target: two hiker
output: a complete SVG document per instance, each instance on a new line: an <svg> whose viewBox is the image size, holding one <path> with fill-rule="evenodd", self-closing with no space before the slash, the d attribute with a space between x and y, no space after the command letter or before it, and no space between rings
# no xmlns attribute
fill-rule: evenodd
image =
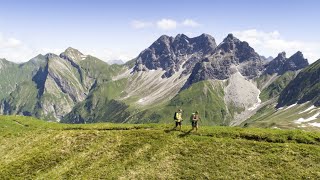
<svg viewBox="0 0 320 180"><path fill-rule="evenodd" d="M198 121L201 121L201 119L199 115L199 112L197 111L191 115L190 120L192 124L192 130L196 129L197 132L198 129ZM175 130L179 125L179 130L181 130L183 118L182 120L182 109L179 109L179 110L175 112L174 117L175 123L176 121Z"/></svg>

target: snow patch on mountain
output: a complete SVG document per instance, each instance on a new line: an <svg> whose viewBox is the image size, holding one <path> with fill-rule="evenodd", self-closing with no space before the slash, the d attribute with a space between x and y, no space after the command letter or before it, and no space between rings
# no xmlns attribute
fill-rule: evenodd
<svg viewBox="0 0 320 180"><path fill-rule="evenodd" d="M299 114L301 114L309 111L315 108L317 108L313 105L311 106L305 110L298 113Z"/></svg>
<svg viewBox="0 0 320 180"><path fill-rule="evenodd" d="M316 113L316 114L306 119L302 118L298 118L300 119L294 121L294 123L299 124L304 123L302 122L307 122L312 121L317 119L317 118L320 114L320 113Z"/></svg>
<svg viewBox="0 0 320 180"><path fill-rule="evenodd" d="M287 110L297 105L297 103L295 103L291 105L284 109Z"/></svg>
<svg viewBox="0 0 320 180"><path fill-rule="evenodd" d="M317 127L320 127L320 123L314 122L312 123L308 123L309 125Z"/></svg>

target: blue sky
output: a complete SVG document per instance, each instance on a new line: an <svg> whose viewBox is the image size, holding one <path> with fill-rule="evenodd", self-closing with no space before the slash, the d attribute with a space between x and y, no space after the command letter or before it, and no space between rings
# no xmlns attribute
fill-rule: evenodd
<svg viewBox="0 0 320 180"><path fill-rule="evenodd" d="M226 35L231 32L241 40L247 41L259 54L267 56L275 56L282 51L286 51L288 56L299 50L312 62L320 58L320 26L319 22L320 12L320 1L312 0L307 1L287 0L262 0L258 1L250 0L227 1L203 0L192 1L172 0L151 1L135 0L112 0L108 1L90 0L85 1L65 0L30 0L26 1L20 0L0 0L0 58L5 58L12 61L19 62L26 61L40 53L44 54L50 52L59 53L70 46L75 48L86 54L92 54L106 61L112 59L121 59L128 60L135 57L144 49L163 34L174 36L182 32L190 37L198 36L203 33L207 33L215 37L217 43L221 42Z"/></svg>

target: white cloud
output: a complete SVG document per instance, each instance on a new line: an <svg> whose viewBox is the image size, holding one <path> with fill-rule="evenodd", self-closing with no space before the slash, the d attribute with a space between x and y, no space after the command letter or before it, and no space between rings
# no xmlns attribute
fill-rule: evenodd
<svg viewBox="0 0 320 180"><path fill-rule="evenodd" d="M194 36L194 33L192 32L188 32L190 31L184 33L184 34L190 37Z"/></svg>
<svg viewBox="0 0 320 180"><path fill-rule="evenodd" d="M4 58L10 61L18 63L25 62L38 55L38 54L42 54L53 53L58 55L64 51L68 47L58 48L36 48L26 44L19 40L15 38L11 38L5 37L0 31L0 58ZM101 49L80 49L78 50L85 54L89 54L98 58L105 61L112 60L116 60L120 59L124 61L127 61L132 59L137 56L138 53L134 51L130 52L123 51L118 49L104 49L100 48Z"/></svg>
<svg viewBox="0 0 320 180"><path fill-rule="evenodd" d="M130 23L133 28L136 29L140 29L150 27L153 25L151 22L142 21L138 20L132 20L134 21L130 21L132 22Z"/></svg>
<svg viewBox="0 0 320 180"><path fill-rule="evenodd" d="M254 29L250 29L248 30L240 31L236 31L232 32L236 37L243 41L247 41L259 54L267 56L271 56L275 57L279 52L285 51L288 57L300 50L309 61L310 64L320 58L320 43L316 42L305 42L294 40L288 40L284 39L278 31L267 32L261 31Z"/></svg>
<svg viewBox="0 0 320 180"><path fill-rule="evenodd" d="M3 36L1 32L0 34L0 48L14 48L19 46L22 45L21 41L11 37L9 38Z"/></svg>
<svg viewBox="0 0 320 180"><path fill-rule="evenodd" d="M181 22L175 21L177 20L164 18L157 21L151 22L139 20L134 20L130 22L131 27L135 29L140 29L152 27L158 28L158 29L167 31L172 30L183 27L188 27L195 28L200 26L202 25L192 19L185 19L185 20Z"/></svg>
<svg viewBox="0 0 320 180"><path fill-rule="evenodd" d="M19 40L15 38L11 37L8 37L4 36L0 31L0 58L4 58L10 61L17 62L21 62L26 61L25 57L30 57L30 55L34 53L31 49L27 47Z"/></svg>
<svg viewBox="0 0 320 180"><path fill-rule="evenodd" d="M157 27L163 30L172 30L177 28L177 22L175 20L169 19L162 19L156 22L157 26Z"/></svg>
<svg viewBox="0 0 320 180"><path fill-rule="evenodd" d="M185 19L182 23L183 26L190 27L197 27L201 25L197 22L191 19Z"/></svg>
<svg viewBox="0 0 320 180"><path fill-rule="evenodd" d="M123 50L117 49L108 48L106 49L79 49L79 51L83 53L88 55L89 54L98 58L104 61L117 60L121 60L126 61L130 60L134 58L139 54L135 52L121 51Z"/></svg>
<svg viewBox="0 0 320 180"><path fill-rule="evenodd" d="M25 62L38 55L39 54L45 54L50 52L51 53L59 54L65 50L63 49L42 48L38 49L34 48L33 47L22 42L22 41L12 37L8 37L4 36L0 31L0 58L4 58L10 61L18 63Z"/></svg>

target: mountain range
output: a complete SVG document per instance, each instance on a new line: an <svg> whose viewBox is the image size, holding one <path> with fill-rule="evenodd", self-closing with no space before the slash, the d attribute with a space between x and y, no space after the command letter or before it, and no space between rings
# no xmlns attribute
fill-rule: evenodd
<svg viewBox="0 0 320 180"><path fill-rule="evenodd" d="M310 65L300 51L287 58L285 52L280 52L278 56L271 60L260 55L246 42L242 41L230 34L219 44L209 34L203 34L197 37L190 38L183 34L178 34L175 38L164 35L160 37L134 59L124 64L116 64L110 65L95 57L83 54L76 49L70 47L59 55L49 53L45 55L39 55L20 65L0 58L0 114L14 114L37 117L50 121L69 123L115 122L122 123L167 123L172 122L173 111L181 107L184 111L183 118L187 119L193 111L199 110L205 125L232 125L278 127L277 123L259 123L269 118L262 118L265 112L272 113L276 117L283 105L289 107L297 103L302 113L287 120L287 124L294 124L296 128L302 125L293 122L300 118L308 119L309 116L316 116L310 122L319 118L320 107L320 60Z"/></svg>

